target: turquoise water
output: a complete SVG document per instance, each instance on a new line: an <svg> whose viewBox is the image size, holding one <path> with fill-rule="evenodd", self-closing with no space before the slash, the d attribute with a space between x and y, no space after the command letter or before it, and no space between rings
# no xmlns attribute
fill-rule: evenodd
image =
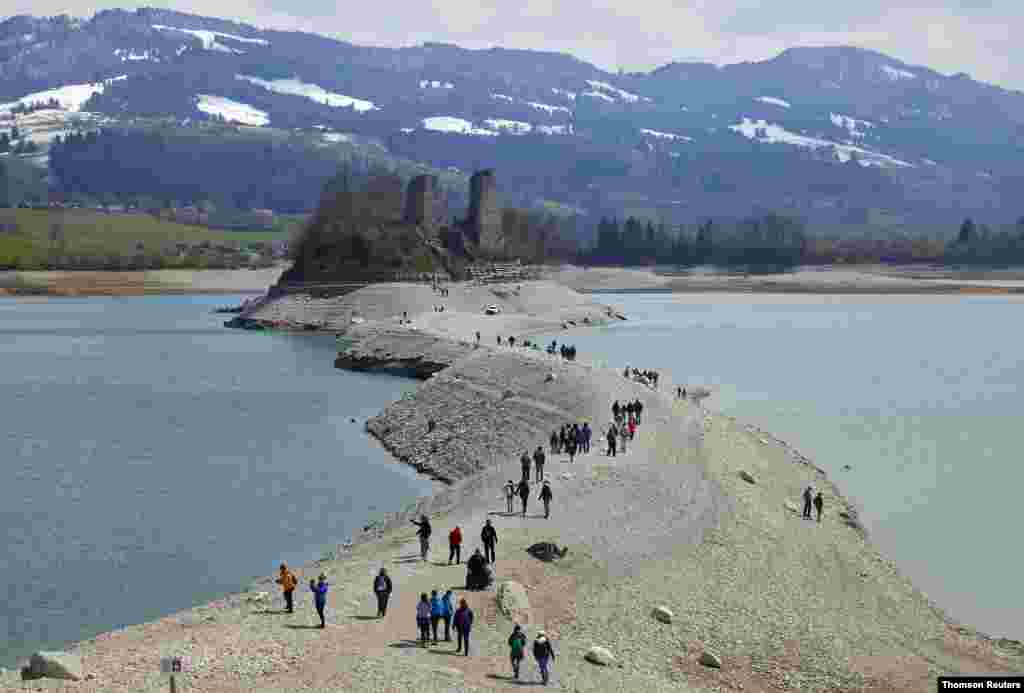
<svg viewBox="0 0 1024 693"><path fill-rule="evenodd" d="M1020 547L1020 498L1024 483L1024 467L1019 450L1024 421L1024 365L1020 345L1024 339L1024 303L1011 297L915 297L601 294L597 299L622 306L631 320L605 328L551 336L576 343L581 357L670 372L675 380L713 387L715 394L708 406L770 431L811 457L863 510L872 541L950 615L993 635L1024 639L1024 599L1020 599L1020 577L1024 572L1024 554Z"/></svg>
<svg viewBox="0 0 1024 693"><path fill-rule="evenodd" d="M278 335L223 329L224 315L210 315L211 307L239 302L240 296L22 300L0 299L0 384L4 401L0 454L5 478L0 486L0 570L7 588L0 602L0 665L10 666L18 656L128 624L148 620L245 587L253 577L272 574L281 560L303 564L344 540L376 513L398 509L431 487L410 468L396 463L364 433L363 421L416 385L405 379L343 372L333 368L333 338Z"/></svg>

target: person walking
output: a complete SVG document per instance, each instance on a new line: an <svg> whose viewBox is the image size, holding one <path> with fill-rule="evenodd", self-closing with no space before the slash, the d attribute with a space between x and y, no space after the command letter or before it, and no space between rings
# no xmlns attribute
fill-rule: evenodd
<svg viewBox="0 0 1024 693"><path fill-rule="evenodd" d="M325 612L328 587L325 574L321 573L316 581L310 580L309 586L314 595L314 605L317 613L320 619L320 629L325 628Z"/></svg>
<svg viewBox="0 0 1024 693"><path fill-rule="evenodd" d="M506 500L507 512L510 514L514 512L514 499L516 492L516 488L513 481L509 480L504 488Z"/></svg>
<svg viewBox="0 0 1024 693"><path fill-rule="evenodd" d="M436 590L432 590L430 599L431 615L430 615L433 640L434 645L438 643L438 626L443 619L444 608L442 600Z"/></svg>
<svg viewBox="0 0 1024 693"><path fill-rule="evenodd" d="M567 454L568 454L570 463L573 463L578 448L577 447L576 437L572 431L570 431L567 437Z"/></svg>
<svg viewBox="0 0 1024 693"><path fill-rule="evenodd" d="M454 615L454 623L457 635L457 647L456 654L464 650L465 656L469 656L470 642L470 638L474 616L473 612L469 607L466 599L462 598L460 602L459 606Z"/></svg>
<svg viewBox="0 0 1024 693"><path fill-rule="evenodd" d="M550 504L553 497L550 484L548 481L544 481L540 494L539 499L543 502L546 520L550 517Z"/></svg>
<svg viewBox="0 0 1024 693"><path fill-rule="evenodd" d="M393 588L391 580L387 573L385 568L381 568L378 575L374 578L373 588L378 604L378 611L377 615L380 619L385 616L389 599Z"/></svg>
<svg viewBox="0 0 1024 693"><path fill-rule="evenodd" d="M635 438L637 427L637 421L635 416L631 417L628 425L629 437L631 441Z"/></svg>
<svg viewBox="0 0 1024 693"><path fill-rule="evenodd" d="M623 454L627 454L627 449L628 427L624 424L618 428L621 451Z"/></svg>
<svg viewBox="0 0 1024 693"><path fill-rule="evenodd" d="M544 472L544 466L546 461L544 452L541 446L538 445L533 455L535 471L535 478L539 481L543 480Z"/></svg>
<svg viewBox="0 0 1024 693"><path fill-rule="evenodd" d="M521 469L522 473L521 478L526 481L530 481L531 461L529 455L525 450L520 457Z"/></svg>
<svg viewBox="0 0 1024 693"><path fill-rule="evenodd" d="M810 485L805 488L803 495L803 519L812 519L812 507L813 491Z"/></svg>
<svg viewBox="0 0 1024 693"><path fill-rule="evenodd" d="M614 424L611 424L606 435L607 445L608 443L607 454L608 456L615 457L617 453L617 437Z"/></svg>
<svg viewBox="0 0 1024 693"><path fill-rule="evenodd" d="M449 533L449 542L450 550L448 564L451 565L454 556L457 565L461 562L461 550L462 536L461 529L457 526Z"/></svg>
<svg viewBox="0 0 1024 693"><path fill-rule="evenodd" d="M636 416L636 421L639 426L642 422L642 414L644 406L642 402L638 398L634 404Z"/></svg>
<svg viewBox="0 0 1024 693"><path fill-rule="evenodd" d="M814 497L813 501L814 505L817 515L817 522L820 523L821 521L823 510L823 495L820 489Z"/></svg>
<svg viewBox="0 0 1024 693"><path fill-rule="evenodd" d="M450 629L455 609L452 602L454 596L452 590L447 590L442 598L442 617L444 621L444 640L450 643Z"/></svg>
<svg viewBox="0 0 1024 693"><path fill-rule="evenodd" d="M426 647L428 642L431 613L431 606L426 593L421 593L421 597L416 608L416 620L419 633L420 642L423 647Z"/></svg>
<svg viewBox="0 0 1024 693"><path fill-rule="evenodd" d="M514 679L519 680L520 668L524 656L527 643L527 637L518 623L514 625L512 634L509 637L508 642L510 649L510 658Z"/></svg>
<svg viewBox="0 0 1024 693"><path fill-rule="evenodd" d="M425 514L423 514L420 521L410 520L411 523L418 526L417 534L420 540L421 557L423 561L427 560L429 549L429 542L432 530L429 520Z"/></svg>
<svg viewBox="0 0 1024 693"><path fill-rule="evenodd" d="M612 407L613 418L616 420L618 419L620 411L620 406L618 400L614 400ZM628 367L627 370L628 372Z"/></svg>
<svg viewBox="0 0 1024 693"><path fill-rule="evenodd" d="M590 450L592 434L592 430L589 426L589 422L584 422L583 426L581 430L583 435L583 454L589 454Z"/></svg>
<svg viewBox="0 0 1024 693"><path fill-rule="evenodd" d="M548 641L544 630L538 632L537 636L533 644L533 654L538 666L541 676L542 683L546 686L548 684L550 675L549 670L550 661L555 658L555 653L549 639Z"/></svg>
<svg viewBox="0 0 1024 693"><path fill-rule="evenodd" d="M550 446L551 454L554 455L558 453L559 449L558 450L559 439L557 430L552 432L550 439Z"/></svg>
<svg viewBox="0 0 1024 693"><path fill-rule="evenodd" d="M284 562L280 566L280 571L279 576L275 582L281 586L283 595L285 602L285 611L288 613L294 613L294 591L297 585L297 578L287 567Z"/></svg>
<svg viewBox="0 0 1024 693"><path fill-rule="evenodd" d="M518 492L522 505L522 516L525 517L527 510L528 498L529 500L530 487L528 481L523 479L518 486Z"/></svg>
<svg viewBox="0 0 1024 693"><path fill-rule="evenodd" d="M490 519L487 519L481 533L481 539L485 549L485 558L491 563L496 562L495 553L495 546L498 540L495 528L493 526Z"/></svg>

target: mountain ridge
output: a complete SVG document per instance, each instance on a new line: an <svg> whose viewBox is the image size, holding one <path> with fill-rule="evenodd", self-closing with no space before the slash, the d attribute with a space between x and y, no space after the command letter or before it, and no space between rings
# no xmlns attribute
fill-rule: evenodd
<svg viewBox="0 0 1024 693"><path fill-rule="evenodd" d="M0 21L0 109L44 103L74 86L73 107L112 127L137 119L169 119L179 126L224 120L238 126L287 132L317 128L336 139L352 136L372 138L393 155L443 169L497 168L503 191L520 200L548 199L587 212L588 216L634 214L670 223L773 209L822 225L864 225L864 218L886 218L889 230L960 222L963 216L978 215L1000 224L1020 217L1015 193L1024 176L1024 93L907 63L877 51L850 46L792 47L769 59L718 66L700 62L672 62L649 71L613 74L566 52L497 47L474 49L437 41L397 48L362 46L318 34L258 28L250 24L156 8L103 10L89 19L21 15Z"/></svg>

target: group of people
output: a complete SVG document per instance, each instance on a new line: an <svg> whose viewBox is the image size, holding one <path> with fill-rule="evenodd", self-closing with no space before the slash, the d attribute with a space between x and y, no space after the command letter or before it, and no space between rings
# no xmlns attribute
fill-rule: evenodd
<svg viewBox="0 0 1024 693"><path fill-rule="evenodd" d="M550 664L555 658L555 651L544 630L539 630L533 644L533 655L536 660L542 683L547 686L550 678ZM525 656L527 637L522 627L517 623L508 639L508 643L510 650L510 658L514 679L518 681L520 676L522 662Z"/></svg>
<svg viewBox="0 0 1024 693"><path fill-rule="evenodd" d="M486 552L486 556L477 548L467 561L466 589L486 589L494 580L493 573L489 566L496 561L495 547L499 537L489 518L481 531L481 541ZM411 523L417 526L417 534L420 544L421 560L426 561L429 553L432 530L429 518L422 514L419 520L410 520ZM461 527L457 526L449 532L449 549L448 566L454 560L457 565L461 563L461 548L463 539Z"/></svg>
<svg viewBox="0 0 1024 693"><path fill-rule="evenodd" d="M445 309L443 305L434 305L433 308L434 312L440 313L444 312Z"/></svg>
<svg viewBox="0 0 1024 693"><path fill-rule="evenodd" d="M517 485L512 480L508 480L504 487L506 502L506 509L509 514L514 513L514 498L518 496L521 503L521 515L525 517L531 490L529 481L527 477L528 471L528 465L524 470L524 476ZM541 489L538 499L543 503L546 519L550 518L550 508L553 497L550 481L544 479L541 484Z"/></svg>
<svg viewBox="0 0 1024 693"><path fill-rule="evenodd" d="M648 370L639 370L635 368L631 368L627 366L624 372L624 377L648 386L655 389L658 387L659 375L658 371Z"/></svg>
<svg viewBox="0 0 1024 693"><path fill-rule="evenodd" d="M566 424L552 432L549 442L552 454L566 453L572 463L576 454L589 454L593 431L590 427L588 422L584 422L581 427L579 423Z"/></svg>
<svg viewBox="0 0 1024 693"><path fill-rule="evenodd" d="M474 617L473 612L466 599L460 599L458 609L453 606L453 592L449 589L439 598L437 590L432 590L429 599L426 593L422 593L416 607L416 619L420 643L423 647L427 646L432 633L433 645L439 642L438 626L444 622L444 641L451 642L450 632L453 624L457 635L457 646L456 653L464 653L465 657L469 655L469 643Z"/></svg>
<svg viewBox="0 0 1024 693"><path fill-rule="evenodd" d="M687 395L686 388L677 386L676 391L676 395L678 399L686 399Z"/></svg>
<svg viewBox="0 0 1024 693"><path fill-rule="evenodd" d="M546 349L547 353L553 355L557 352L564 359L568 361L574 361L576 356L576 347L573 345L558 345L556 340L553 340L551 344Z"/></svg>
<svg viewBox="0 0 1024 693"><path fill-rule="evenodd" d="M815 494L813 487L808 484L803 493L803 511L802 515L803 519L812 519L812 503L817 515L817 522L821 523L824 502L823 495L820 490Z"/></svg>
<svg viewBox="0 0 1024 693"><path fill-rule="evenodd" d="M320 620L320 628L326 628L325 616L326 600L329 585L325 574L321 573L316 580L310 578L309 587L314 596L314 606ZM286 607L285 608L286 613L294 613L294 592L298 584L298 580L284 562L279 567L279 576L276 580L277 584L281 585Z"/></svg>

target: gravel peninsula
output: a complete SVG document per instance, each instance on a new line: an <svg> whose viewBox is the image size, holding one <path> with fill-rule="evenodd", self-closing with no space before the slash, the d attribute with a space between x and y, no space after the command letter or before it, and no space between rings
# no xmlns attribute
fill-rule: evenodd
<svg viewBox="0 0 1024 693"><path fill-rule="evenodd" d="M35 688L83 691L166 691L156 665L161 655L189 655L192 671L178 680L181 691L514 691L506 642L514 624L500 607L495 591L465 592L465 568L447 563L447 532L458 525L466 538L462 556L476 548L485 519L498 529L496 585L513 580L526 591L516 615L530 639L543 627L557 651L551 688L568 691L934 691L938 674L1024 672L1024 644L988 636L951 621L872 546L849 503L811 460L761 430L702 408L699 400L678 398L664 374L657 390L622 375L625 364L604 364L581 352L574 362L520 345L524 339L573 326L597 325L630 317L552 280L504 284L449 284L446 297L421 284L376 284L330 300L292 293L257 307L247 318L315 325L339 335L339 367L405 372L424 380L417 390L366 422L366 428L399 460L444 483L444 487L403 510L371 522L354 541L297 570L296 612L285 614L273 574L256 581L247 592L76 644L87 678L79 682L34 681ZM546 444L552 428L588 420L596 433L592 451L575 459L549 454L545 470L555 492L550 520L534 506L525 513L506 513L502 485L519 477L518 455ZM414 614L419 593L452 588L476 613L471 657L456 657L454 643L417 647ZM606 456L600 434L610 421L613 400L644 402L643 423L625 455ZM323 571L330 581L326 629L320 631L306 582ZM391 574L395 590L386 617L378 619L371 583L382 566ZM824 494L822 522L801 519L801 491L810 484ZM421 562L412 517L429 514L434 530L429 561ZM537 542L552 542L568 551L559 561L543 562L525 550ZM604 665L585 660L592 647L605 648L614 660ZM20 690L22 683L9 674L0 678L5 690ZM537 682L536 666L528 657L522 679ZM277 561L268 553L268 574Z"/></svg>

